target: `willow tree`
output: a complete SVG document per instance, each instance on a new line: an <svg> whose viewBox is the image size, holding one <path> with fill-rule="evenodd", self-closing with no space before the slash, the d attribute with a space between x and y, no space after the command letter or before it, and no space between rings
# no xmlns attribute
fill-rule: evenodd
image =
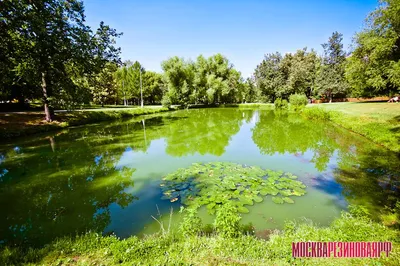
<svg viewBox="0 0 400 266"><path fill-rule="evenodd" d="M162 67L167 87L168 88L165 97L169 98L173 104L179 104L186 105L190 103L190 97L193 91L193 84L195 73L195 66L193 62L189 60L187 61L182 58L176 57L176 56L162 62Z"/></svg>

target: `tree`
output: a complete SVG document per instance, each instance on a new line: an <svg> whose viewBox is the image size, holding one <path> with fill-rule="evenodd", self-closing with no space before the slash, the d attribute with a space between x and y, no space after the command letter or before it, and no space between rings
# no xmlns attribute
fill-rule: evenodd
<svg viewBox="0 0 400 266"><path fill-rule="evenodd" d="M285 98L292 94L304 94L310 96L312 91L314 87L316 77L317 67L316 69L318 58L316 53L313 49L309 52L307 52L307 48L303 48L302 50L297 50L297 52L291 57L291 61L289 69L287 84L287 88L288 90L284 92Z"/></svg>
<svg viewBox="0 0 400 266"><path fill-rule="evenodd" d="M106 64L104 68L100 72L100 73L95 76L91 79L91 85L90 89L93 97L94 102L100 103L103 107L105 103L111 103L116 101L117 95L117 85L115 77L115 73L118 67L115 63L111 63Z"/></svg>
<svg viewBox="0 0 400 266"><path fill-rule="evenodd" d="M264 57L263 61L257 67L254 74L257 88L260 90L262 101L269 101L273 102L276 98L287 98L292 94L297 93L310 95L313 89L315 82L318 58L314 50L307 52L307 47L293 54L287 53L283 58L280 53L268 54Z"/></svg>
<svg viewBox="0 0 400 266"><path fill-rule="evenodd" d="M95 34L85 23L83 2L76 0L45 0L33 1L27 0L15 1L7 0L2 2L3 6L2 35L7 37L6 41L11 41L15 47L15 51L6 51L5 56L7 60L14 60L15 65L11 64L15 77L10 79L14 85L16 80L24 80L32 95L41 91L46 121L52 121L50 106L65 94L77 94L78 88L71 75L71 69L74 69L74 76L78 75L85 78L100 72L107 62L119 62L119 48L114 47L116 37L121 36L115 30L101 23ZM17 59L12 59L11 55L16 55ZM3 29L6 24L6 30Z"/></svg>
<svg viewBox="0 0 400 266"><path fill-rule="evenodd" d="M263 101L269 101L273 102L277 96L277 91L285 86L286 80L283 70L281 66L282 56L279 52L278 52L265 55L263 60L257 67L254 74L256 85L260 91L261 95L264 99ZM282 95L278 95L280 97Z"/></svg>
<svg viewBox="0 0 400 266"><path fill-rule="evenodd" d="M237 71L234 70L232 65L227 58L220 54L215 55L211 56L207 59L207 88L206 92L208 101L206 102L211 104L215 103L224 102L235 102L230 99L232 97L232 91L235 87L235 79L237 80L240 75ZM232 77L231 83L229 81Z"/></svg>
<svg viewBox="0 0 400 266"><path fill-rule="evenodd" d="M260 93L255 84L254 77L248 77L243 84L243 88L241 91L244 102L248 102L250 103L259 101Z"/></svg>
<svg viewBox="0 0 400 266"><path fill-rule="evenodd" d="M190 96L193 92L193 84L195 73L195 67L192 61L186 61L182 58L176 57L171 58L162 62L162 68L164 72L165 79L167 87L167 91L166 96L170 99L173 104L180 104L187 105L190 101Z"/></svg>
<svg viewBox="0 0 400 266"><path fill-rule="evenodd" d="M141 99L141 90L143 89L141 77L145 71L145 70L141 64L137 61L135 61L135 63L130 67L131 74L130 76L132 84L131 89L132 87L132 94L133 98L137 100L138 106Z"/></svg>
<svg viewBox="0 0 400 266"><path fill-rule="evenodd" d="M243 87L242 85L243 81L241 77L241 73L234 69L233 66L226 57L220 54L216 54L207 58L201 55L197 58L196 62L186 61L182 58L174 57L162 63L164 73L164 77L167 90L164 96L166 103L180 104L184 105L191 104L205 104L234 103L239 102L242 96L240 91Z"/></svg>
<svg viewBox="0 0 400 266"><path fill-rule="evenodd" d="M144 98L146 102L153 104L158 103L160 103L165 90L163 81L163 77L162 74L150 71L146 71L143 76L143 98Z"/></svg>
<svg viewBox="0 0 400 266"><path fill-rule="evenodd" d="M321 95L325 95L331 102L334 95L339 94L345 94L348 86L345 77L345 66L346 54L343 48L342 39L343 41L343 35L335 31L329 39L327 43L321 44L324 49L324 55L318 77L316 81L318 93Z"/></svg>
<svg viewBox="0 0 400 266"><path fill-rule="evenodd" d="M207 77L210 73L210 71L208 65L208 61L203 55L199 55L195 63L195 69L196 69L193 82L194 89L190 97L191 97L191 102L193 102L196 104L200 102L201 103L206 103L207 101L207 94L206 92L208 88L207 81Z"/></svg>
<svg viewBox="0 0 400 266"><path fill-rule="evenodd" d="M125 63L124 66L123 66L117 70L115 74L116 78L117 86L117 90L118 98L122 98L123 99L123 103L125 106L129 104L128 103L127 99L131 98L132 96L131 92L132 92L131 84L131 80L129 76L131 74L127 65Z"/></svg>
<svg viewBox="0 0 400 266"><path fill-rule="evenodd" d="M367 17L366 24L366 28L355 36L353 46L353 50L347 61L346 68L346 77L352 88L352 93L356 96L371 96L395 93L400 86L400 18L399 14L400 6L400 2L396 0L381 0L378 8Z"/></svg>
<svg viewBox="0 0 400 266"><path fill-rule="evenodd" d="M127 105L128 101L129 100L133 99L139 102L141 96L140 89L140 75L142 79L142 86L143 96L144 102L153 103L160 103L163 96L165 92L165 86L162 74L150 71L146 71L142 65L137 61L133 63L130 61L126 61L123 66L118 69L116 73L118 97L123 99L124 105Z"/></svg>

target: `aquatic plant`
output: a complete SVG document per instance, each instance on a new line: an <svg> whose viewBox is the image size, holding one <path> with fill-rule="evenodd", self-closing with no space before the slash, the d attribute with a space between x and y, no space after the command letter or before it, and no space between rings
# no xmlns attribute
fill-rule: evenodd
<svg viewBox="0 0 400 266"><path fill-rule="evenodd" d="M294 175L280 171L265 170L256 166L250 166L226 162L214 162L204 164L194 163L191 167L185 168L181 168L174 172L164 177L161 186L164 194L163 198L168 199L172 202L179 200L185 205L196 208L206 206L210 213L214 214L217 208L222 205L229 203L234 207L236 211L243 213L250 212L244 205L252 205L263 201L265 196L269 195L273 196L272 201L279 204L286 203L295 203L291 196L301 196L306 193L304 184L300 181Z"/></svg>

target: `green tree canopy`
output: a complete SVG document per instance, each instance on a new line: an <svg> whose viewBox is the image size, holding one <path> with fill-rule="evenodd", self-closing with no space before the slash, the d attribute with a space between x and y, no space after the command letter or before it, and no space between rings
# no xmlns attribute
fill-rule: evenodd
<svg viewBox="0 0 400 266"><path fill-rule="evenodd" d="M290 94L298 93L310 95L314 87L316 77L318 62L318 57L314 49L307 53L307 47L293 54L287 53L283 58L280 53L268 54L264 57L263 61L257 67L254 74L257 87L260 92L262 102L263 101L269 101L273 102L277 97L282 98L288 98Z"/></svg>
<svg viewBox="0 0 400 266"><path fill-rule="evenodd" d="M316 85L318 94L323 95L331 101L333 96L339 94L345 94L348 87L347 83L345 79L345 66L346 54L343 48L342 39L343 41L343 35L335 31L329 39L327 43L321 44L324 49L324 56L322 59L322 63L316 81L317 85Z"/></svg>
<svg viewBox="0 0 400 266"><path fill-rule="evenodd" d="M0 25L1 35L5 39L0 42L2 47L9 46L13 47L2 52L5 64L0 64L0 73L5 73L7 77L1 80L2 92L10 91L10 87L17 86L27 88L26 94L42 95L47 122L51 120L50 105L55 105L63 95L77 95L80 88L76 85L77 76L89 79L93 75L99 73L108 62L119 63L119 48L115 48L115 40L120 34L102 22L96 32L93 32L89 26L85 25L85 19L83 2L76 0L44 0L34 1L24 0L18 1L4 0L2 4L2 17Z"/></svg>
<svg viewBox="0 0 400 266"><path fill-rule="evenodd" d="M352 52L347 61L346 68L346 77L348 81L353 88L353 94L357 96L371 96L395 93L400 86L400 2L395 0L381 0L377 9L368 16L365 29L356 35L354 39L354 47Z"/></svg>
<svg viewBox="0 0 400 266"><path fill-rule="evenodd" d="M233 103L240 102L242 97L240 90L244 82L241 77L241 73L234 69L233 66L226 57L220 54L216 54L207 58L201 55L197 58L196 62L176 57L170 58L162 63L167 90L166 95L173 104L199 104Z"/></svg>

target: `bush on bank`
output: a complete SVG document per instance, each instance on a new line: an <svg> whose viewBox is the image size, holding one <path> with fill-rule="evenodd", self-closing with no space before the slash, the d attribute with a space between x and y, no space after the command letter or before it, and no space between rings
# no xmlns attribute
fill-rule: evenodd
<svg viewBox="0 0 400 266"><path fill-rule="evenodd" d="M289 102L291 107L294 111L298 111L302 109L308 104L308 100L306 96L307 95L301 94L291 94L289 98Z"/></svg>
<svg viewBox="0 0 400 266"><path fill-rule="evenodd" d="M277 98L274 102L275 109L278 110L287 110L288 108L288 103L286 99Z"/></svg>

